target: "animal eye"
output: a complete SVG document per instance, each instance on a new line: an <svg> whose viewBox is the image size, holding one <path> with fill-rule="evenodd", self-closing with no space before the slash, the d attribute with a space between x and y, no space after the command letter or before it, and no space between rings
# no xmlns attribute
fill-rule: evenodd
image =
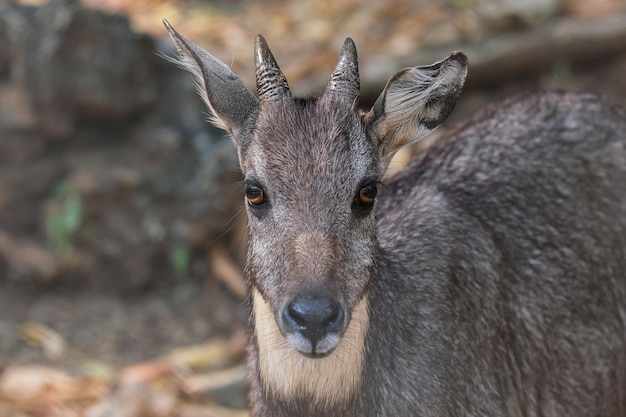
<svg viewBox="0 0 626 417"><path fill-rule="evenodd" d="M374 204L377 194L377 187L375 183L369 183L361 187L355 199L355 204L362 206L371 206Z"/></svg>
<svg viewBox="0 0 626 417"><path fill-rule="evenodd" d="M252 184L248 184L245 190L246 198L248 203L253 206L258 206L266 203L266 199L265 194L263 190L260 186Z"/></svg>

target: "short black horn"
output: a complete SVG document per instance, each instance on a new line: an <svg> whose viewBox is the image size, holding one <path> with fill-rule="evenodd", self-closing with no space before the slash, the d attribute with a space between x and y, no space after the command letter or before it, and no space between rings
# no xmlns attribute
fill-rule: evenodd
<svg viewBox="0 0 626 417"><path fill-rule="evenodd" d="M255 42L255 55L256 75L257 93L261 102L270 100L274 100L285 96L289 96L289 88L285 77L279 67L265 40L261 35L257 35Z"/></svg>
<svg viewBox="0 0 626 417"><path fill-rule="evenodd" d="M339 60L333 72L327 87L326 94L343 97L353 102L359 94L360 90L360 84L358 66L358 58L355 44L351 38L347 38L344 42L341 52Z"/></svg>

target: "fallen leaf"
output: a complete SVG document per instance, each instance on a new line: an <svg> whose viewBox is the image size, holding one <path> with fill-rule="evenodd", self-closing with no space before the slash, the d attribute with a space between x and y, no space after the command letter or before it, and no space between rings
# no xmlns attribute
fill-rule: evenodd
<svg viewBox="0 0 626 417"><path fill-rule="evenodd" d="M68 411L79 408L81 404L92 402L98 399L108 392L108 385L101 381L82 378L76 378L64 372L50 367L35 365L16 366L6 368L0 379L0 398L4 399L24 410L33 410L34 415L43 415L49 417L54 415L49 411L43 414L34 412L38 410L56 410L61 414L53 414L57 416L63 415L62 410Z"/></svg>
<svg viewBox="0 0 626 417"><path fill-rule="evenodd" d="M71 392L76 388L78 381L68 374L59 370L43 366L32 365L9 367L2 375L0 379L0 392L6 397L16 400L25 400L32 399L45 394Z"/></svg>
<svg viewBox="0 0 626 417"><path fill-rule="evenodd" d="M211 269L216 278L217 278L229 288L235 295L241 299L245 299L247 291L242 270L232 259L222 244L216 243L211 248L209 254L209 261Z"/></svg>
<svg viewBox="0 0 626 417"><path fill-rule="evenodd" d="M208 405L186 404L181 404L177 410L177 417L248 417L249 413L244 410L234 410L222 407L212 404Z"/></svg>
<svg viewBox="0 0 626 417"><path fill-rule="evenodd" d="M150 382L163 377L169 376L174 374L174 365L168 358L160 358L155 360L138 363L123 369L118 376L118 380L121 384L140 383Z"/></svg>
<svg viewBox="0 0 626 417"><path fill-rule="evenodd" d="M21 333L24 340L30 344L36 346L41 347L44 353L48 358L57 359L63 356L67 348L66 340L57 332L45 324L33 322L27 322L21 326Z"/></svg>
<svg viewBox="0 0 626 417"><path fill-rule="evenodd" d="M213 391L220 389L239 383L243 383L246 377L245 366L239 365L227 369L203 373L190 376L183 379L183 386L185 391L189 394L194 394Z"/></svg>

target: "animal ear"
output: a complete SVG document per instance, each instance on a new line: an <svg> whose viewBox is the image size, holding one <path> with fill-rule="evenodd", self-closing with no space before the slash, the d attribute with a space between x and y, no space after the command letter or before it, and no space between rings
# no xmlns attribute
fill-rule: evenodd
<svg viewBox="0 0 626 417"><path fill-rule="evenodd" d="M244 131L250 128L250 124L256 117L260 108L259 101L243 82L240 78L233 73L228 66L200 47L187 39L174 30L165 18L163 21L180 55L174 62L191 73L197 86L198 91L203 100L210 109L212 113L210 121L216 126L228 131L232 136L237 147L245 145L250 135L245 135Z"/></svg>
<svg viewBox="0 0 626 417"><path fill-rule="evenodd" d="M407 68L397 73L390 79L385 88L365 118L369 128L378 139L382 162L385 166L396 151L403 146L421 139L443 122L452 111L461 92L467 73L468 63L467 58L462 52L454 52L446 59L431 65Z"/></svg>

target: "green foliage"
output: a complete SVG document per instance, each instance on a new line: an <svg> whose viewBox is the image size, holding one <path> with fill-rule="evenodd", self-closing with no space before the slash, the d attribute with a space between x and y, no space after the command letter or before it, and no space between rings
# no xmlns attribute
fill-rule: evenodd
<svg viewBox="0 0 626 417"><path fill-rule="evenodd" d="M62 182L54 188L53 193L56 204L51 209L48 213L46 220L46 230L48 243L54 253L62 259L71 255L73 249L72 240L74 234L80 227L83 221L84 212L83 207L83 201L80 193L67 182Z"/></svg>
<svg viewBox="0 0 626 417"><path fill-rule="evenodd" d="M573 74L572 73L571 63L566 60L561 60L553 63L552 66L552 77L556 80L560 82L564 82L570 80Z"/></svg>
<svg viewBox="0 0 626 417"><path fill-rule="evenodd" d="M191 260L191 254L189 248L183 245L178 245L173 248L170 253L170 263L172 267L176 274L183 274L188 272L190 266Z"/></svg>
<svg viewBox="0 0 626 417"><path fill-rule="evenodd" d="M451 0L451 3L453 7L459 8L463 8L471 6L474 2L476 0Z"/></svg>

